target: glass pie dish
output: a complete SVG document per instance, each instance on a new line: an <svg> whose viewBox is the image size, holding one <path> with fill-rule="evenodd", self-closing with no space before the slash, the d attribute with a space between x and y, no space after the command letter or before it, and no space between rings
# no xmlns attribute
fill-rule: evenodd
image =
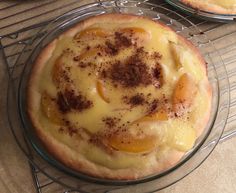
<svg viewBox="0 0 236 193"><path fill-rule="evenodd" d="M220 22L230 22L235 21L236 17L236 15L234 14L220 14L212 12L210 12L194 8L191 7L183 3L179 0L166 0L166 2L178 9L182 11L193 16L195 16L206 20Z"/></svg>
<svg viewBox="0 0 236 193"><path fill-rule="evenodd" d="M162 189L176 182L184 177L199 166L209 155L213 150L222 135L227 118L229 109L229 85L226 70L220 56L214 46L200 30L189 21L180 15L164 7L146 2L130 1L105 1L107 2L94 3L78 8L55 19L49 25L37 32L25 47L18 59L12 73L13 77L19 75L19 79L10 82L8 92L8 115L12 131L18 144L28 158L30 162L51 179L68 187L74 190L85 192L125 192L129 191L142 192L151 192ZM113 12L143 15L170 26L176 32L191 41L200 51L208 65L208 76L213 89L213 96L211 114L210 119L203 133L196 142L194 147L184 155L184 157L173 167L163 172L135 180L110 180L92 177L75 171L65 166L51 156L44 147L36 135L26 112L26 92L28 80L33 63L40 52L45 46L64 31L68 29L77 23L89 17L106 13L115 13ZM30 146L31 152L28 151L27 144ZM51 166L45 168L45 164ZM22 66L22 68L17 67Z"/></svg>

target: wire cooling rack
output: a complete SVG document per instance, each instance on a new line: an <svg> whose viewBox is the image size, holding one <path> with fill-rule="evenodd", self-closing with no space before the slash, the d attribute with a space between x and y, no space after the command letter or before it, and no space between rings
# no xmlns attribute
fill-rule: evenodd
<svg viewBox="0 0 236 193"><path fill-rule="evenodd" d="M86 3L95 2L93 1L61 0L46 0L44 1L23 3L19 1L4 2L0 1L0 58L6 66L7 71L9 75L9 81L13 81L18 80L19 76L11 74L13 67L21 69L24 64L15 65L17 59L23 48L30 42L32 35L36 33L56 17L62 14ZM227 125L224 133L220 141L222 142L236 135L236 78L235 80L236 72L236 23L230 23L226 24L216 23L206 21L186 15L172 7L163 1L161 0L149 1L155 3L173 10L178 13L182 14L186 18L198 27L201 31L201 33L205 33L216 46L227 68L230 85L231 98L230 112ZM56 179L51 179L46 176L39 170L34 165L30 164L31 170L37 193L47 193L50 186L50 193L53 189L57 192L63 193L76 192L71 189L60 185L56 183ZM184 20L178 17L177 22L184 22ZM31 153L29 147L28 155L35 156ZM171 11L165 15L172 15ZM222 79L227 78L223 74ZM43 35L43 32L38 35ZM188 25L186 22L185 26Z"/></svg>

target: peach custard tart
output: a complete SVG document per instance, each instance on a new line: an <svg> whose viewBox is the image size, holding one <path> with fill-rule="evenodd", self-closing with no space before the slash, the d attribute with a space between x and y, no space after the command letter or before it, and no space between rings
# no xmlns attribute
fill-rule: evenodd
<svg viewBox="0 0 236 193"><path fill-rule="evenodd" d="M176 164L186 152L194 146L196 140L200 135L208 123L211 108L212 92L207 75L205 62L200 53L190 42L165 25L147 18L128 14L104 14L84 20L60 35L42 50L33 66L28 84L27 95L27 108L30 119L38 136L52 156L71 169L96 177L110 179L136 179L161 172Z"/></svg>
<svg viewBox="0 0 236 193"><path fill-rule="evenodd" d="M205 11L218 14L226 14L230 15L232 14L236 14L236 0L179 0L182 2L194 8Z"/></svg>

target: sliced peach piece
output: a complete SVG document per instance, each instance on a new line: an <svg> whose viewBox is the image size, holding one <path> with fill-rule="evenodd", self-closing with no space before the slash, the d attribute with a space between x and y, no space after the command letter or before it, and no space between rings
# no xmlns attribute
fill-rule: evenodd
<svg viewBox="0 0 236 193"><path fill-rule="evenodd" d="M133 153L142 153L149 152L156 148L158 146L159 142L158 138L155 136L148 135L140 136L134 136L128 133L123 133L125 134L120 134L111 136L108 140L108 144L115 149L121 151Z"/></svg>
<svg viewBox="0 0 236 193"><path fill-rule="evenodd" d="M96 36L97 37L105 37L110 34L104 29L97 27L92 28L86 29L78 33L75 37L75 39L83 38L88 37Z"/></svg>
<svg viewBox="0 0 236 193"><path fill-rule="evenodd" d="M140 37L141 39L142 40L146 40L150 39L150 33L144 29L139 27L126 27L128 28L123 28L119 30L121 33L126 33L127 35L131 34L135 36L138 36L140 41Z"/></svg>
<svg viewBox="0 0 236 193"><path fill-rule="evenodd" d="M102 99L106 102L109 103L110 101L108 97L107 98L105 88L102 82L98 80L96 84L96 86L97 92Z"/></svg>
<svg viewBox="0 0 236 193"><path fill-rule="evenodd" d="M63 121L61 112L59 110L55 100L51 97L45 92L43 92L41 98L41 106L42 110L46 117L54 123L60 125L64 125L64 121Z"/></svg>
<svg viewBox="0 0 236 193"><path fill-rule="evenodd" d="M197 86L194 81L192 77L186 73L179 78L179 79L175 87L172 97L173 107L173 111L178 114L176 115L181 115L188 110L188 109L192 104L196 95L198 90Z"/></svg>
<svg viewBox="0 0 236 193"><path fill-rule="evenodd" d="M133 124L136 124L141 122L156 121L167 121L168 119L168 114L165 110L161 110L159 111L158 111L154 113L147 115L133 122Z"/></svg>
<svg viewBox="0 0 236 193"><path fill-rule="evenodd" d="M94 49L96 48L92 49L87 51L85 51L81 54L80 54L78 59L81 60L83 60L87 58L90 58L94 56L98 53L98 49Z"/></svg>
<svg viewBox="0 0 236 193"><path fill-rule="evenodd" d="M126 27L128 28L123 28L119 31L126 33L127 31L127 33L131 33L134 32L132 33L142 34L149 35L149 34L145 29L138 27Z"/></svg>
<svg viewBox="0 0 236 193"><path fill-rule="evenodd" d="M180 53L182 48L183 47L181 47L175 43L174 42L170 42L170 50L174 60L175 66L176 64L177 69L180 69L182 67L181 58L181 53Z"/></svg>

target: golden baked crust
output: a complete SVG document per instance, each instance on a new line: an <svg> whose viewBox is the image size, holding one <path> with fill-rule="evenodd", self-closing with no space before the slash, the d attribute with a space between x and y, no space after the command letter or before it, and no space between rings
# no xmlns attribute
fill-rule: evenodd
<svg viewBox="0 0 236 193"><path fill-rule="evenodd" d="M218 14L236 14L236 0L182 0L180 1L194 8L205 11Z"/></svg>
<svg viewBox="0 0 236 193"><path fill-rule="evenodd" d="M94 104L82 97L86 101L78 105L80 106L70 107L72 112L60 105L58 101L58 94L60 89L64 91L71 85L64 82L60 85L54 86L62 80L55 75L53 83L54 66L61 61L70 63L70 60L60 59L61 54L68 48L64 44L72 39L78 41L77 44L83 44L81 41L75 38L78 33L81 37L81 34L88 29L94 29L92 36L101 36L102 41L108 37L99 30L105 26L111 26L113 22L119 29L126 25L126 29L130 30L130 23L133 30L141 34L136 37L138 42L144 32L140 28L143 22L148 25L164 31L159 34L166 33L167 40L163 41L171 47L167 53L168 57L174 57L165 59L165 53L160 52L163 56L156 54L146 59L152 62L155 55L154 59L161 63L169 63L169 65L177 65L178 73L178 80L184 74L190 74L183 77L188 78L196 73L189 68L195 68L199 72L194 79L197 85L193 90L197 89L197 94L193 92L197 99L191 98L191 100L197 100L197 102L190 101L192 108L196 108L196 102L202 109L197 113L190 113L189 118L185 110L183 115L182 111L168 112L156 120L151 116L145 114L144 119L140 118L140 114L137 115L138 122L134 122L135 128L142 124L149 129L143 132L148 136L152 135L153 125L162 124L164 129L168 126L164 123L172 120L176 121L175 125L182 124L189 119L194 121L194 128L190 135L195 137L200 136L208 121L210 114L212 93L210 85L207 78L205 62L198 50L188 41L182 37L177 35L168 27L162 24L138 16L122 14L106 14L90 18L78 24L65 32L43 49L34 64L28 85L28 102L27 107L29 116L39 137L50 153L67 166L75 170L97 177L115 179L135 179L159 172L169 168L178 162L184 154L190 148L189 144L185 146L181 144L170 142L166 142L147 151L142 149L137 141L134 144L138 146L133 148L126 144L128 148L118 142L114 133L107 137L107 129L101 130L83 128L77 126L81 123L73 122L75 116L80 116L94 108ZM129 90L136 89L136 82L127 83L123 80L118 80L115 75L111 77L103 76L111 87L120 88L119 92L134 92ZM143 50L142 45L146 42L145 38L141 42L135 43L126 47L121 46L121 50L114 50L109 43L105 44L109 49L104 51L109 54L109 58L117 57L117 52L122 52L126 49L130 49ZM65 116L61 119L51 114L58 114L56 109L51 110L48 106L45 111L45 104L50 106L51 102L59 105L60 115ZM132 105L133 112L143 112L143 108L149 107L150 103L144 107L136 106L137 99ZM194 55L192 67L185 67L187 58L188 54ZM140 86L145 92L144 88L150 86L153 90L153 84L146 81L139 83L144 85L138 86L137 92ZM110 119L106 119L104 124L109 127L110 130L115 129L111 125ZM100 95L103 101L98 103L99 105L109 103L106 99L106 97ZM89 116L86 120L84 124L94 121ZM109 67L103 69L107 73L112 72ZM184 50L181 56L178 55L178 49ZM144 56L151 54L147 52L141 51ZM164 100L171 100L172 93ZM48 95L53 96L48 103L47 99ZM163 134L159 127L155 132ZM163 140L171 140L169 136L165 136ZM100 108L101 114L106 106L105 105ZM65 123L74 123L73 128ZM118 81L117 85L112 85L114 80ZM46 101L44 103L44 95L46 89ZM90 70L88 76L94 77ZM80 70L85 70L81 67L82 61L79 65ZM90 51L88 57L93 56L94 50L91 55ZM177 81L173 80L173 86L175 86ZM157 116L153 110L150 114ZM99 45L97 53L101 51ZM83 62L87 56L83 56ZM165 84L160 81L157 84ZM109 138L113 138L113 142L111 142ZM184 142L189 143L187 138ZM129 99L127 106L131 103ZM164 103L157 103L161 106ZM102 59L106 57L102 54ZM201 118L196 117L201 114ZM195 141L191 141L192 146ZM71 63L77 62L77 59ZM94 116L92 112L89 115ZM158 85L157 89L162 86ZM98 98L99 93L95 96ZM139 47L131 47L134 45ZM160 65L164 68L164 64ZM119 66L116 70L120 70ZM146 70L143 66L142 70ZM190 71L186 73L186 69ZM167 97L169 93L165 93ZM129 97L128 93L125 97ZM204 95L202 99L200 95ZM166 143L170 145L162 145ZM132 140L128 143L133 143Z"/></svg>

